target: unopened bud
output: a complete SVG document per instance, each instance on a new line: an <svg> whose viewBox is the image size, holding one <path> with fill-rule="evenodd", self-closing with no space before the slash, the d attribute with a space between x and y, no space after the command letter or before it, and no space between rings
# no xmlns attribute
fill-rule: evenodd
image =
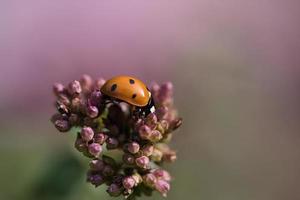
<svg viewBox="0 0 300 200"><path fill-rule="evenodd" d="M102 148L100 144L96 143L93 143L89 145L88 148L89 153L95 157L99 157L100 153L101 155L102 149Z"/></svg>
<svg viewBox="0 0 300 200"><path fill-rule="evenodd" d="M80 133L81 138L85 141L87 142L93 139L94 133L93 129L89 127L83 127Z"/></svg>
<svg viewBox="0 0 300 200"><path fill-rule="evenodd" d="M136 184L135 179L130 176L126 177L125 177L122 182L124 188L128 189L132 189L135 185Z"/></svg>
<svg viewBox="0 0 300 200"><path fill-rule="evenodd" d="M103 176L99 174L94 174L92 175L88 175L87 180L89 182L95 186L96 187L97 187L104 183L105 181Z"/></svg>
<svg viewBox="0 0 300 200"><path fill-rule="evenodd" d="M142 149L143 155L147 156L151 156L153 152L154 148L154 146L149 144L147 145L145 145Z"/></svg>
<svg viewBox="0 0 300 200"><path fill-rule="evenodd" d="M145 139L150 139L150 138L152 131L147 125L142 125L139 129L139 134L141 138L147 140Z"/></svg>
<svg viewBox="0 0 300 200"><path fill-rule="evenodd" d="M151 160L153 160L155 162L160 162L162 160L163 154L161 151L155 148L154 148L153 152L151 156Z"/></svg>
<svg viewBox="0 0 300 200"><path fill-rule="evenodd" d="M161 140L162 139L162 135L160 131L156 130L153 130L151 134L150 139L152 142L157 142Z"/></svg>
<svg viewBox="0 0 300 200"><path fill-rule="evenodd" d="M79 81L75 80L76 81L71 82L68 87L68 90L71 95L73 95L80 94L82 91L81 85L80 85Z"/></svg>
<svg viewBox="0 0 300 200"><path fill-rule="evenodd" d="M135 159L133 155L126 153L123 155L123 159L124 163L125 163L129 165L133 165L135 163Z"/></svg>
<svg viewBox="0 0 300 200"><path fill-rule="evenodd" d="M142 156L138 158L137 157L135 161L137 166L139 166L141 168L147 168L149 163L149 158L146 156Z"/></svg>
<svg viewBox="0 0 300 200"><path fill-rule="evenodd" d="M107 149L114 149L118 147L119 143L117 139L115 138L109 137L106 141Z"/></svg>
<svg viewBox="0 0 300 200"><path fill-rule="evenodd" d="M156 169L153 173L154 175L157 179L161 179L167 181L171 181L171 177L169 173L170 172L165 171L167 170L160 169Z"/></svg>
<svg viewBox="0 0 300 200"><path fill-rule="evenodd" d="M69 122L66 120L56 120L54 123L54 124L58 131L59 130L61 132L65 132L69 131L71 127L70 126Z"/></svg>
<svg viewBox="0 0 300 200"><path fill-rule="evenodd" d="M91 118L96 118L98 116L99 112L97 107L95 106L88 106L86 111L87 115Z"/></svg>
<svg viewBox="0 0 300 200"><path fill-rule="evenodd" d="M133 154L135 154L139 151L140 147L140 145L136 142L132 142L130 143L129 143L125 145L127 149L127 151Z"/></svg>
<svg viewBox="0 0 300 200"><path fill-rule="evenodd" d="M61 95L64 91L65 90L64 85L63 85L60 83L55 83L53 86L53 91L56 96L57 96Z"/></svg>
<svg viewBox="0 0 300 200"><path fill-rule="evenodd" d="M155 187L157 191L161 193L164 197L166 197L168 192L170 189L170 184L166 181L162 180L158 180L155 184Z"/></svg>
<svg viewBox="0 0 300 200"><path fill-rule="evenodd" d="M149 173L143 176L143 180L144 184L148 186L149 187L155 187L155 184L157 180L156 176L153 175L155 174Z"/></svg>
<svg viewBox="0 0 300 200"><path fill-rule="evenodd" d="M116 197L120 195L122 191L122 188L118 185L114 183L113 183L108 187L107 191L110 196Z"/></svg>
<svg viewBox="0 0 300 200"><path fill-rule="evenodd" d="M94 142L97 143L101 144L102 145L105 141L107 138L107 136L103 133L98 133L94 135Z"/></svg>

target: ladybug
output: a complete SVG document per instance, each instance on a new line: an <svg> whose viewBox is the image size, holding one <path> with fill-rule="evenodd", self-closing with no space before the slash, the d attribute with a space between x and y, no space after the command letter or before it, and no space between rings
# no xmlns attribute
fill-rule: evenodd
<svg viewBox="0 0 300 200"><path fill-rule="evenodd" d="M106 81L104 85L100 88L101 93L103 93L105 98L111 101L117 100L126 102L131 105L134 106L133 109L136 114L141 115L147 116L149 113L153 113L155 110L154 102L151 93L145 84L140 80L136 78L128 76L116 76Z"/></svg>

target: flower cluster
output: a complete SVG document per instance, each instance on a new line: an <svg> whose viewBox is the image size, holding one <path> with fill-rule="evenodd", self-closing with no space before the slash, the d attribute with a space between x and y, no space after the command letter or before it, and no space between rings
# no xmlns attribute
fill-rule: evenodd
<svg viewBox="0 0 300 200"><path fill-rule="evenodd" d="M85 156L91 158L87 175L87 181L97 187L103 184L108 185L107 192L112 196L116 196L123 195L127 198L133 198L142 194L151 195L152 191L156 190L165 196L170 189L171 176L167 171L161 168L163 162L174 162L176 159L176 152L167 145L171 138L173 131L181 125L182 121L178 116L177 112L173 104L173 85L169 82L161 85L153 84L150 89L155 105L156 111L145 116L141 115L135 115L133 106L125 102L119 101L108 101L100 91L100 89L105 82L104 78L93 80L89 75L83 75L79 81L73 81L66 86L59 83L54 84L53 89L56 99L55 105L58 112L52 116L51 120L60 132L66 132L71 130L77 130L77 134L75 144L75 148Z"/></svg>

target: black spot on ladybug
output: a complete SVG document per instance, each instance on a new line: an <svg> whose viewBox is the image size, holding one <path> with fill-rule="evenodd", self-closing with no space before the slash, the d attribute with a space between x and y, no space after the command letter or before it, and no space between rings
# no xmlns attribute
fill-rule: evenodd
<svg viewBox="0 0 300 200"><path fill-rule="evenodd" d="M111 87L111 91L115 91L117 88L117 84L113 84Z"/></svg>
<svg viewBox="0 0 300 200"><path fill-rule="evenodd" d="M132 99L136 98L136 96L138 95L134 94L132 95Z"/></svg>
<svg viewBox="0 0 300 200"><path fill-rule="evenodd" d="M136 82L132 79L129 79L130 84L134 84Z"/></svg>

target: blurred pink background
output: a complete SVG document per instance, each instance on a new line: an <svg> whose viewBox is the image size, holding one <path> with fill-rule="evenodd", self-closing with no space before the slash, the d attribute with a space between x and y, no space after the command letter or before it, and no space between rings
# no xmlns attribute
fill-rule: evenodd
<svg viewBox="0 0 300 200"><path fill-rule="evenodd" d="M119 73L137 76L149 84L154 80L161 82L169 80L175 83L177 105L185 123L175 139L174 145L179 151L178 163L171 167L176 178L169 199L249 199L264 200L299 199L300 167L299 105L300 45L300 2L296 0L247 0L135 1L73 1L69 0L53 1L12 1L1 0L0 5L0 124L2 139L0 143L1 157L5 160L11 156L24 160L24 168L15 175L19 180L17 192L13 191L14 183L6 176L0 198L17 199L19 194L27 193L23 186L30 183L31 175L21 181L22 174L30 174L43 164L44 152L56 150L52 146L64 146L69 140L58 134L48 119L54 111L51 87L54 82L67 83L85 73L98 77L108 78ZM2 174L9 174L19 160L13 159L2 164ZM27 161L28 152L35 154L33 161Z"/></svg>

